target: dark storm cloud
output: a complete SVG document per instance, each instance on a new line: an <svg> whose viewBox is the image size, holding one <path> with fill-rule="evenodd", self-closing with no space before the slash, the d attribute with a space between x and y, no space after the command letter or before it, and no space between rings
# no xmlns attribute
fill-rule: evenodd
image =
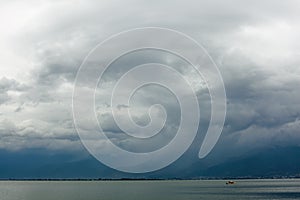
<svg viewBox="0 0 300 200"><path fill-rule="evenodd" d="M23 141L31 138L35 135L39 135L39 140L46 140L37 144L44 145L48 143L71 147L63 141L73 141L76 134L73 126L64 124L65 121L71 122L71 102L74 78L83 59L93 47L111 35L127 29L146 26L159 26L176 29L190 35L206 48L219 67L224 79L228 100L228 107L227 118L223 135L224 141L218 143L226 148L227 144L241 148L253 148L258 139L261 144L295 144L299 140L297 129L300 116L300 94L298 89L300 80L299 61L300 46L294 43L299 40L298 2L292 1L219 1L215 0L210 2L188 1L167 1L161 2L147 1L113 2L79 1L75 4L64 1L58 2L54 1L43 7L41 12L35 16L15 35L21 57L32 55L30 62L34 67L30 71L30 79L26 84L26 89L16 81L4 78L0 79L0 95L1 113L5 113L6 120L17 121L10 124L6 122L1 124L1 132L11 135L9 140L2 140L3 147L8 148L11 140ZM202 91L200 86L198 96L202 106L201 116L205 122L210 118L209 108L210 101L206 89ZM108 116L103 121L106 131L111 134L121 132ZM139 106L146 106L162 94L154 90L145 93L150 99L140 102ZM25 123L25 119L30 119L32 130L21 130L20 126ZM177 114L173 104L165 107L171 114L170 119ZM107 75L107 80L111 79L121 71L116 69L110 71ZM140 60L136 59L134 61L123 60L123 66L135 64ZM101 92L101 96L107 96L111 92L104 88ZM14 90L21 93L17 96L8 92ZM55 128L60 129L57 134L50 131ZM99 100L103 105L107 103L105 98ZM11 115L12 111L18 111L16 115ZM168 98L160 100L168 102ZM2 105L10 101L10 105ZM146 74L152 77L156 74ZM193 76L187 75L192 80ZM41 120L42 124L35 120ZM19 134L23 134L21 140ZM146 117L143 123L147 122ZM53 134L50 138L49 133Z"/></svg>

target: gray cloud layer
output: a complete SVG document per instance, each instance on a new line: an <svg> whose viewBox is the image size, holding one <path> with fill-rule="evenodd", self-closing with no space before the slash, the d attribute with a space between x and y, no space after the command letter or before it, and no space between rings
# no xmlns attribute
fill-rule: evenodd
<svg viewBox="0 0 300 200"><path fill-rule="evenodd" d="M10 22L2 19L0 23L2 32L0 41L5 40L0 49L3 53L0 57L1 72L0 76L0 148L15 149L42 147L53 149L76 149L80 145L72 123L71 102L73 83L77 70L86 54L97 44L113 34L127 29L145 26L160 26L175 29L186 33L204 45L219 67L224 79L228 100L228 112L223 134L219 145L228 145L238 148L250 149L272 145L299 145L300 94L299 90L300 78L299 63L300 47L299 43L300 31L298 9L300 5L298 1L211 1L166 1L162 2L138 1L45 1L41 2L31 1L26 4L10 1L3 1L0 9L6 19L12 18ZM205 96L206 90L199 94L204 115L203 120L208 120L210 107L205 105L209 102ZM107 115L103 122L107 132L114 133L119 131ZM157 95L159 91L153 91L149 94ZM169 112L175 111L170 104ZM173 131L170 125L166 130ZM147 121L147 117L141 119Z"/></svg>

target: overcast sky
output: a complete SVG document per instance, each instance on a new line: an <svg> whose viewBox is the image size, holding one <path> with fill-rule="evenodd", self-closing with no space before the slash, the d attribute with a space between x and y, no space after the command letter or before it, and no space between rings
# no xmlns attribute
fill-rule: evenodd
<svg viewBox="0 0 300 200"><path fill-rule="evenodd" d="M74 80L78 68L89 51L108 37L121 31L139 27L156 26L178 30L190 36L205 47L219 68L224 81L227 97L227 114L225 126L217 149L229 145L242 151L269 146L291 146L300 144L300 19L299 11L300 2L289 0L281 1L268 0L240 1L236 0L190 1L87 1L83 0L67 1L62 0L26 1L2 0L0 4L0 142L0 148L13 151L34 148L43 148L49 150L84 151L73 125L71 104ZM159 88L146 88L144 92L136 95L136 120L142 125L150 120L142 114L156 99L162 104L169 102L165 106L170 117L167 126L163 131L167 139L172 138L180 113L177 102ZM120 145L133 151L141 152L154 148L150 145L140 145L123 140L120 131L110 116L106 114L106 100L100 96L98 108L99 119L107 133L113 138L118 134ZM117 66L125 66L147 60L147 55L151 55L151 59L166 62L166 55L153 52L133 55L130 59L122 59L107 74L107 80L113 79L118 72ZM208 120L210 107L205 95L207 91L203 90L198 96L203 112L203 120ZM195 77L191 71L186 71L184 75L192 81ZM164 145L165 140L158 137L156 145ZM111 90L109 86L99 91L102 95ZM205 128L200 127L199 132Z"/></svg>

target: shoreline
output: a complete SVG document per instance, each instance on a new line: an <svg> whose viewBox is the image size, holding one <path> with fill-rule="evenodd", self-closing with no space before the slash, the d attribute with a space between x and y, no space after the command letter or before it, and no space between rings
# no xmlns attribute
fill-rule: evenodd
<svg viewBox="0 0 300 200"><path fill-rule="evenodd" d="M1 179L0 177L0 181L39 181L43 182L50 181L78 181L85 181L90 182L95 181L100 181L104 182L105 181L109 182L118 181L122 181L126 182L131 181L204 181L225 180L223 181L230 180L273 180L300 179L300 177L227 177L229 178L226 177L222 178L207 178L181 179L177 178L169 179L158 179L136 178L138 179L133 178L129 178L111 179L99 178L95 179L91 178L19 178L14 179L16 178Z"/></svg>

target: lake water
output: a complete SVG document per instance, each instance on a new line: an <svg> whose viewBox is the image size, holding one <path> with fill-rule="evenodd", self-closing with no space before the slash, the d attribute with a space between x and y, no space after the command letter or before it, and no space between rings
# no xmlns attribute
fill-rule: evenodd
<svg viewBox="0 0 300 200"><path fill-rule="evenodd" d="M0 181L0 199L3 200L102 200L118 199L127 200L155 200L200 199L218 200L227 199L252 199L254 198L258 200L263 199L300 199L300 180L294 179L282 179L280 180L237 180L235 185L225 185L226 181L221 180L197 181L192 180L184 181L48 181Z"/></svg>

